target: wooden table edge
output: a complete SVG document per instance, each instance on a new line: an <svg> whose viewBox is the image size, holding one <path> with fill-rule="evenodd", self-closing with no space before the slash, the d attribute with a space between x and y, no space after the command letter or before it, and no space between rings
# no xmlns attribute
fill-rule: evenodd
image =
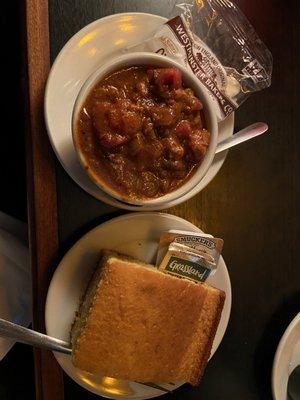
<svg viewBox="0 0 300 400"><path fill-rule="evenodd" d="M26 0L21 11L21 15L23 27L24 63L24 74L23 78L26 115L26 152L27 174L28 210L29 237L32 277L33 305L33 329L40 331L45 331L44 314L46 294L53 271L54 263L58 248L58 235L56 183L54 157L45 128L43 112L44 89L50 68L49 25L48 20L48 0ZM34 354L35 366L36 399L41 400L64 400L63 373L52 353L47 351L35 350Z"/></svg>

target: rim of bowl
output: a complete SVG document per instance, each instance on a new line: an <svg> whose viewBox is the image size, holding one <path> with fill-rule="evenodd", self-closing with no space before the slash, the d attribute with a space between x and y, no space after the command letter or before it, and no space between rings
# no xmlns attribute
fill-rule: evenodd
<svg viewBox="0 0 300 400"><path fill-rule="evenodd" d="M122 202L132 205L163 205L184 195L195 187L205 175L213 161L217 145L218 135L218 128L216 116L213 103L209 95L205 92L203 84L198 80L194 74L181 64L166 56L149 52L136 52L121 55L113 58L96 69L87 79L82 86L75 101L72 114L72 135L74 146L80 162L85 171L93 182L102 190L112 197ZM208 131L210 132L210 142L206 153L203 160L189 179L182 185L178 188L162 196L151 199L133 199L126 196L111 187L98 175L91 169L77 142L77 126L78 114L88 95L96 84L109 74L123 68L137 65L149 65L166 67L171 66L179 68L183 75L183 80L195 93L200 99L203 104L203 110Z"/></svg>

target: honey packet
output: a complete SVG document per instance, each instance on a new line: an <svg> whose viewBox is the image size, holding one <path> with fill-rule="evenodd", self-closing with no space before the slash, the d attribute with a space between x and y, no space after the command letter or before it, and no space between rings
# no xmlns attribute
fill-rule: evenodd
<svg viewBox="0 0 300 400"><path fill-rule="evenodd" d="M158 248L156 264L157 268L162 271L176 276L185 278L197 282L204 282L211 274L215 273L221 253L223 245L223 240L203 233L192 232L184 231L172 230L161 234Z"/></svg>

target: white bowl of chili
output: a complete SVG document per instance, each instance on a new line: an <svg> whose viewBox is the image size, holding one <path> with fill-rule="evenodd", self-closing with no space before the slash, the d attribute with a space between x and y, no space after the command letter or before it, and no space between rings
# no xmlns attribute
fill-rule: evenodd
<svg viewBox="0 0 300 400"><path fill-rule="evenodd" d="M205 175L214 158L218 133L217 121L212 101L205 92L200 81L182 65L164 56L151 53L130 53L115 58L98 69L89 77L82 87L74 105L72 121L73 142L82 165L93 182L109 195L123 202L136 205L165 205L169 202L184 195L195 187Z"/></svg>

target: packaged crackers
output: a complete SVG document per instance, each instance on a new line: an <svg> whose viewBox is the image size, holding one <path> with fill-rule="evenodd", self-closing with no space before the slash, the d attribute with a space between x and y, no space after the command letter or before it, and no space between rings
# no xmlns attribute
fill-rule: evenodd
<svg viewBox="0 0 300 400"><path fill-rule="evenodd" d="M205 91L209 94L215 105L217 118L221 121L234 111L253 93L270 86L273 62L271 53L258 36L248 20L237 6L231 0L191 0L177 5L175 9L175 16L157 29L149 39L126 49L130 52L136 52L145 51L158 53L174 59L188 68L201 82Z"/></svg>

